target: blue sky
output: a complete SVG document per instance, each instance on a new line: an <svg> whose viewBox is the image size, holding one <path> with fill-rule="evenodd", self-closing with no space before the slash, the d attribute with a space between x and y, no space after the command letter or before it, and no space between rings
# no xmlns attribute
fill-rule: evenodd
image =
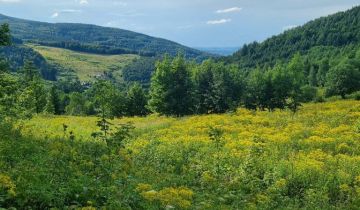
<svg viewBox="0 0 360 210"><path fill-rule="evenodd" d="M280 33L289 28L303 24L312 19L348 9L360 4L359 0L0 0L0 13L11 16L27 19L50 22L66 22L89 23L104 26L126 29L172 40L191 47L237 47L253 41L261 41L273 35Z"/></svg>

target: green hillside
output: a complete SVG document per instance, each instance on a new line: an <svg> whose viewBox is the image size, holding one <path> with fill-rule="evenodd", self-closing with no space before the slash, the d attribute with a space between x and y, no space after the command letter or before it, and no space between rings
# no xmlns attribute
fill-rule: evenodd
<svg viewBox="0 0 360 210"><path fill-rule="evenodd" d="M137 54L147 56L160 56L167 52L171 55L176 55L180 50L189 58L203 59L204 57L208 57L208 54L179 44L171 41L125 30L84 24L62 23L55 24L32 21L9 17L0 14L0 23L9 23L13 37L17 40L21 40L25 42L37 43L43 45L65 48L78 51L102 54Z"/></svg>
<svg viewBox="0 0 360 210"><path fill-rule="evenodd" d="M140 57L136 55L127 54L119 55L105 55L93 54L77 52L65 49L50 47L35 45L28 45L45 58L48 63L58 66L63 72L59 73L68 73L68 71L73 72L81 81L85 82L94 80L94 78L105 77L109 77L115 79L115 81L120 83L123 82L122 74L122 70L125 66L130 64L136 58Z"/></svg>
<svg viewBox="0 0 360 210"><path fill-rule="evenodd" d="M53 66L46 62L45 58L42 55L35 51L31 48L27 46L18 44L15 44L11 46L0 46L0 58L3 58L7 60L11 71L14 72L18 71L20 69L24 66L25 61L28 60L32 61L34 64L39 70L43 78L47 80L56 80L57 71L57 67Z"/></svg>
<svg viewBox="0 0 360 210"><path fill-rule="evenodd" d="M300 27L286 31L278 36L274 36L261 43L256 42L243 46L242 49L235 53L235 54L224 59L228 62L238 64L242 67L250 67L263 66L267 64L273 65L278 61L288 61L291 57L299 51L302 55L306 54L314 47L324 47L318 54L329 54L334 49L330 47L335 47L341 50L346 47L357 49L360 42L360 7L358 6L350 10L314 20ZM335 59L338 55L330 57ZM350 51L352 49L344 49Z"/></svg>

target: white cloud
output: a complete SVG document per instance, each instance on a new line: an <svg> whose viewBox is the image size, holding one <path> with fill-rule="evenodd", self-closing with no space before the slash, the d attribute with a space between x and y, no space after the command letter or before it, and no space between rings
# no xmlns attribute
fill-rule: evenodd
<svg viewBox="0 0 360 210"><path fill-rule="evenodd" d="M284 31L292 29L298 27L298 25L287 25L289 26L285 26L282 28Z"/></svg>
<svg viewBox="0 0 360 210"><path fill-rule="evenodd" d="M219 10L217 10L216 13L221 14L225 13L238 12L242 10L242 8L236 7L232 7L230 8Z"/></svg>
<svg viewBox="0 0 360 210"><path fill-rule="evenodd" d="M224 24L233 21L230 19L221 19L217 20L211 20L207 21L207 24L210 25Z"/></svg>
<svg viewBox="0 0 360 210"><path fill-rule="evenodd" d="M52 18L56 18L60 15L58 14L60 13L57 12L53 13L54 14L50 17Z"/></svg>
<svg viewBox="0 0 360 210"><path fill-rule="evenodd" d="M69 9L63 9L65 10L61 10L53 13L51 17L52 18L57 18L62 14L68 14L75 13L79 13L83 12L81 10Z"/></svg>
<svg viewBox="0 0 360 210"><path fill-rule="evenodd" d="M89 4L88 0L79 0L79 4L84 5Z"/></svg>
<svg viewBox="0 0 360 210"><path fill-rule="evenodd" d="M0 3L16 3L21 2L21 0L0 0Z"/></svg>

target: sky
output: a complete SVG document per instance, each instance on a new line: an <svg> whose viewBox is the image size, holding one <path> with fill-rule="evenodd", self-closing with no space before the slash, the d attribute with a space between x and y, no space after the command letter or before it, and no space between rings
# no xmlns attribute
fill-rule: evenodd
<svg viewBox="0 0 360 210"><path fill-rule="evenodd" d="M0 0L0 13L6 15L20 18L54 23L59 22L86 23L125 29L171 40L192 47L239 47L246 43L257 41L262 41L269 37L280 33L286 30L303 24L313 19L349 9L360 4L360 0Z"/></svg>

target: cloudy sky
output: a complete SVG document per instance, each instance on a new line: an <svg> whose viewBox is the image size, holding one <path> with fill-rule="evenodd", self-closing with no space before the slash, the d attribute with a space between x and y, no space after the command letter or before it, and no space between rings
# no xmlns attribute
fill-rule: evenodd
<svg viewBox="0 0 360 210"><path fill-rule="evenodd" d="M360 4L359 0L0 0L0 13L14 17L49 22L67 22L88 23L130 30L168 39L193 47L237 47L254 40L261 41L268 37L279 33L287 29L303 24L312 19L348 9Z"/></svg>

